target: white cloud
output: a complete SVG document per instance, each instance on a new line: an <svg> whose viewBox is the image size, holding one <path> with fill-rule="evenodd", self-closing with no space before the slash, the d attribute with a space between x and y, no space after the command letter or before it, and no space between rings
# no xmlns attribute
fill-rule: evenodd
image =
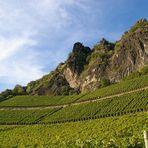
<svg viewBox="0 0 148 148"><path fill-rule="evenodd" d="M42 74L43 76L43 72L41 71L39 66L35 65L30 61L26 62L27 61L12 61L11 63L9 62L4 61L2 65L0 62L0 68L2 72L0 73L1 83L8 83L16 85L14 84L20 84L20 83L24 85L26 85L26 81L27 82L31 80L33 80L40 77ZM31 65L28 65L29 64Z"/></svg>
<svg viewBox="0 0 148 148"><path fill-rule="evenodd" d="M22 50L25 45L30 46L34 45L36 44L34 40L32 40L27 36L22 36L24 37L19 37L15 38L15 37L10 39L8 38L0 37L0 54L1 52L0 57L0 61L3 60L7 59L15 54L16 54L17 51Z"/></svg>

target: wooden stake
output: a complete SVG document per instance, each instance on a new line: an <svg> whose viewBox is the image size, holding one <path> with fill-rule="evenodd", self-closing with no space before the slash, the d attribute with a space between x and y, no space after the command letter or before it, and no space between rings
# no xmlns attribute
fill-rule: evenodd
<svg viewBox="0 0 148 148"><path fill-rule="evenodd" d="M144 138L145 144L145 148L148 148L148 131L144 131Z"/></svg>

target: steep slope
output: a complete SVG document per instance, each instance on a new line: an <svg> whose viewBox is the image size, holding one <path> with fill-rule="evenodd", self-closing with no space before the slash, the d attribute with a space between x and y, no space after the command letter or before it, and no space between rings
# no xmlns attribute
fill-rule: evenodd
<svg viewBox="0 0 148 148"><path fill-rule="evenodd" d="M61 72L64 76L67 82L69 83L70 87L76 90L81 91L94 90L97 88L101 87L102 83L102 81L106 81L108 84L111 83L118 82L123 78L127 76L131 73L140 69L145 65L147 65L148 59L148 24L147 20L143 19L142 19L136 23L131 29L122 36L121 40L115 43L111 43L108 41L104 39L102 39L98 45L96 45L91 51L88 47L84 47L81 43L76 43L73 48L73 50L67 61L65 62L65 66Z"/></svg>
<svg viewBox="0 0 148 148"><path fill-rule="evenodd" d="M117 82L129 75L129 74L139 70L148 64L148 21L145 19L141 19L127 32L123 35L119 41L112 43L103 38L92 50L88 47L83 46L82 44L78 42L74 44L72 52L65 63L60 63L58 67L54 71L40 79L36 81L30 82L25 88L17 87L11 92L8 89L9 95L14 93L15 89L15 95L20 94L24 94L24 89L26 94L39 95L65 95L82 92L87 91L91 91L103 86L109 85L109 84Z"/></svg>
<svg viewBox="0 0 148 148"><path fill-rule="evenodd" d="M70 91L74 91L70 86L68 82L65 77L65 76L62 72L65 65L62 62L56 69L56 70L52 72L48 75L47 75L40 79L39 80L30 82L27 86L26 89L27 94L38 95L53 95L51 94L60 95L64 95L69 94Z"/></svg>
<svg viewBox="0 0 148 148"><path fill-rule="evenodd" d="M91 50L91 49L87 47L84 47L81 43L77 42L79 43L75 43L73 49L72 53L70 54L68 60L64 63L60 63L58 67L53 72L48 75L37 81L32 82L27 85L27 92L29 93L41 95L45 94L50 95L50 94L59 95L65 95L67 94L76 92L77 94L79 91L79 84L80 86L79 76L83 70L86 63L86 59L89 54L90 56ZM36 90L35 88L34 86L36 86Z"/></svg>
<svg viewBox="0 0 148 148"><path fill-rule="evenodd" d="M114 44L109 42L104 39L95 47L94 48L90 58L88 67L87 68L84 72L85 74L86 75L82 77L83 82L81 84L81 89L82 91L86 89L88 90L93 88L95 89L101 85L101 80L105 79L106 80L110 81L111 83L118 82L123 78L129 75L129 74L138 70L148 63L148 21L144 19L142 19L136 23L131 29L122 36L121 40L120 40Z"/></svg>
<svg viewBox="0 0 148 148"><path fill-rule="evenodd" d="M114 81L118 81L129 74L129 73L137 70L142 67L146 64L148 63L148 23L146 20L142 19L143 20L138 21L135 26L131 28L128 32L124 34L121 40L117 43L115 48L117 49L112 59L112 69L116 69L116 73L112 76L114 80Z"/></svg>

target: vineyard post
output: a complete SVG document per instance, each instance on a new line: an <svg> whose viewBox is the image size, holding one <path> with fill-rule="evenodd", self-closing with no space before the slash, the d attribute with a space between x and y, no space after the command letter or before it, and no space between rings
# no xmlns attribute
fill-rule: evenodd
<svg viewBox="0 0 148 148"><path fill-rule="evenodd" d="M144 131L144 138L145 144L145 148L148 148L148 131Z"/></svg>

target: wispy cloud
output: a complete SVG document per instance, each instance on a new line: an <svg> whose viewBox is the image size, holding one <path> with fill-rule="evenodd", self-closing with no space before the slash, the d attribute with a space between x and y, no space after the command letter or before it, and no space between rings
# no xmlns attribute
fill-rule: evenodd
<svg viewBox="0 0 148 148"><path fill-rule="evenodd" d="M7 59L15 54L16 54L17 51L22 50L23 47L27 45L27 46L31 45L35 45L35 41L30 39L28 36L21 36L23 37L11 38L7 38L1 37L0 40L0 50L1 54L0 57L0 61L3 60Z"/></svg>

